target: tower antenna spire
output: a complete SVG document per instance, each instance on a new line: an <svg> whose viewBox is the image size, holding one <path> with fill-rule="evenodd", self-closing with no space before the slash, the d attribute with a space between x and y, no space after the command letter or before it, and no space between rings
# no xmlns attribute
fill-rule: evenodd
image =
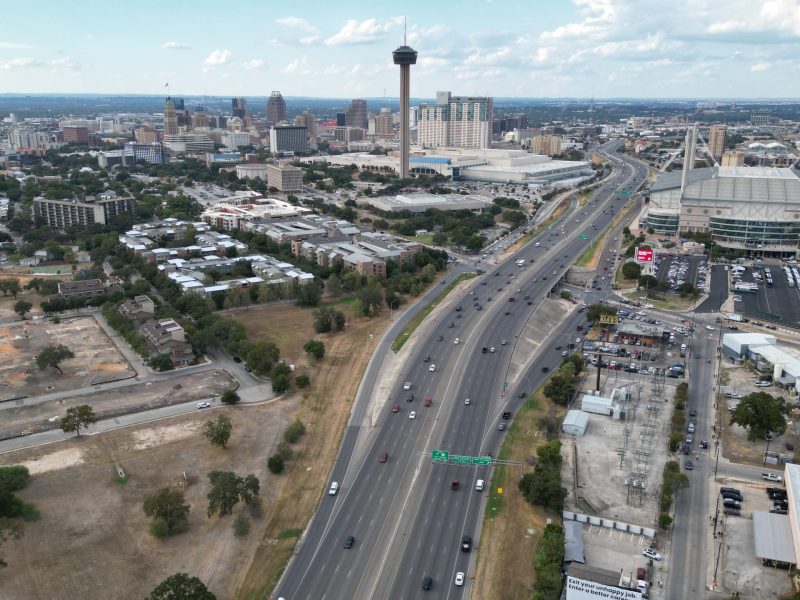
<svg viewBox="0 0 800 600"><path fill-rule="evenodd" d="M407 17L404 16L404 37L403 44L404 46L407 45L406 38L407 40L406 32L407 34Z"/></svg>

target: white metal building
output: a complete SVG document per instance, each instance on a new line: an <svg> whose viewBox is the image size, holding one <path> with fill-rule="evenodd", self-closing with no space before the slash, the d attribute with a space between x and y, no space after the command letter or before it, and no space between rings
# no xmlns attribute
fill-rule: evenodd
<svg viewBox="0 0 800 600"><path fill-rule="evenodd" d="M585 412L581 410L569 410L566 415L564 420L562 423L562 431L567 434L571 435L580 436L584 436L589 420L589 415Z"/></svg>
<svg viewBox="0 0 800 600"><path fill-rule="evenodd" d="M591 394L585 394L582 399L581 404L581 410L590 413L608 415L612 415L613 405L612 398L608 397L599 396Z"/></svg>

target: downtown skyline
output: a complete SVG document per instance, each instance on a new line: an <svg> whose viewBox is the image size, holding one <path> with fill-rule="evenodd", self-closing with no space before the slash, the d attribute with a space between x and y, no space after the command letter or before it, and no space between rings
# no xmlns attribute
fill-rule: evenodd
<svg viewBox="0 0 800 600"><path fill-rule="evenodd" d="M411 97L432 98L439 89L461 94L530 98L580 97L611 98L791 98L800 96L800 65L792 59L800 49L800 0L772 0L756 3L733 0L723 6L704 1L672 3L667 14L661 2L608 0L576 0L572 2L468 1L434 4L410 1L401 6L340 2L334 6L313 0L287 8L242 1L220 19L217 4L176 2L164 5L149 1L115 7L110 15L105 5L93 0L74 6L48 1L25 7L14 15L14 25L0 34L0 92L9 93L160 94L168 82L172 95L263 96L280 89L285 95L335 98L397 96L400 81L390 53L403 41L403 15L408 19L407 40L420 54L411 76Z"/></svg>

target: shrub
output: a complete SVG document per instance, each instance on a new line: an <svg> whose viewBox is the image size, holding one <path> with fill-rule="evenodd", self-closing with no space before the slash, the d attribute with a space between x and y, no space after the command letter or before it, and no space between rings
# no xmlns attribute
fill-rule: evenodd
<svg viewBox="0 0 800 600"><path fill-rule="evenodd" d="M157 518L152 521L149 525L149 533L157 539L161 539L166 538L169 534L169 529L166 522L164 518Z"/></svg>
<svg viewBox="0 0 800 600"><path fill-rule="evenodd" d="M288 391L290 386L290 382L289 377L283 374L280 374L272 379L272 389L274 393L279 394Z"/></svg>
<svg viewBox="0 0 800 600"><path fill-rule="evenodd" d="M220 399L224 404L233 405L239 402L240 398L235 390L225 390L222 394Z"/></svg>
<svg viewBox="0 0 800 600"><path fill-rule="evenodd" d="M286 461L290 460L294 457L294 453L293 449L289 446L287 442L283 441L278 444L276 453L282 457Z"/></svg>
<svg viewBox="0 0 800 600"><path fill-rule="evenodd" d="M268 468L272 473L277 474L281 473L284 469L284 461L283 457L279 454L272 454L268 459L267 464Z"/></svg>
<svg viewBox="0 0 800 600"><path fill-rule="evenodd" d="M665 513L661 513L659 516L659 527L664 530L669 529L673 521L669 514Z"/></svg>
<svg viewBox="0 0 800 600"><path fill-rule="evenodd" d="M284 434L284 440L289 443L296 443L303 436L306 431L304 424L298 419L297 419L288 426Z"/></svg>
<svg viewBox="0 0 800 600"><path fill-rule="evenodd" d="M295 384L298 388L303 389L309 387L310 383L310 377L306 374L301 374L295 377Z"/></svg>

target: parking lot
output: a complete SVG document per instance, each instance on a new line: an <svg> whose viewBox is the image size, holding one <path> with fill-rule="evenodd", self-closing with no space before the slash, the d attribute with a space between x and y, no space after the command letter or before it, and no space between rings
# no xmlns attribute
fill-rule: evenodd
<svg viewBox="0 0 800 600"><path fill-rule="evenodd" d="M778 261L757 262L754 266L732 268L741 274L734 277L734 270L729 271L732 285L739 281L758 285L757 292L734 292L734 305L736 313L743 313L749 317L796 327L800 324L800 284L793 272L791 284L784 269L787 265ZM800 273L800 267L794 265L792 272L796 269Z"/></svg>
<svg viewBox="0 0 800 600"><path fill-rule="evenodd" d="M699 289L705 289L709 270L709 264L704 256L678 256L666 254L657 254L655 260L654 267L657 273L656 277L660 281L666 281L669 286L669 291L675 292L683 283L688 283Z"/></svg>

